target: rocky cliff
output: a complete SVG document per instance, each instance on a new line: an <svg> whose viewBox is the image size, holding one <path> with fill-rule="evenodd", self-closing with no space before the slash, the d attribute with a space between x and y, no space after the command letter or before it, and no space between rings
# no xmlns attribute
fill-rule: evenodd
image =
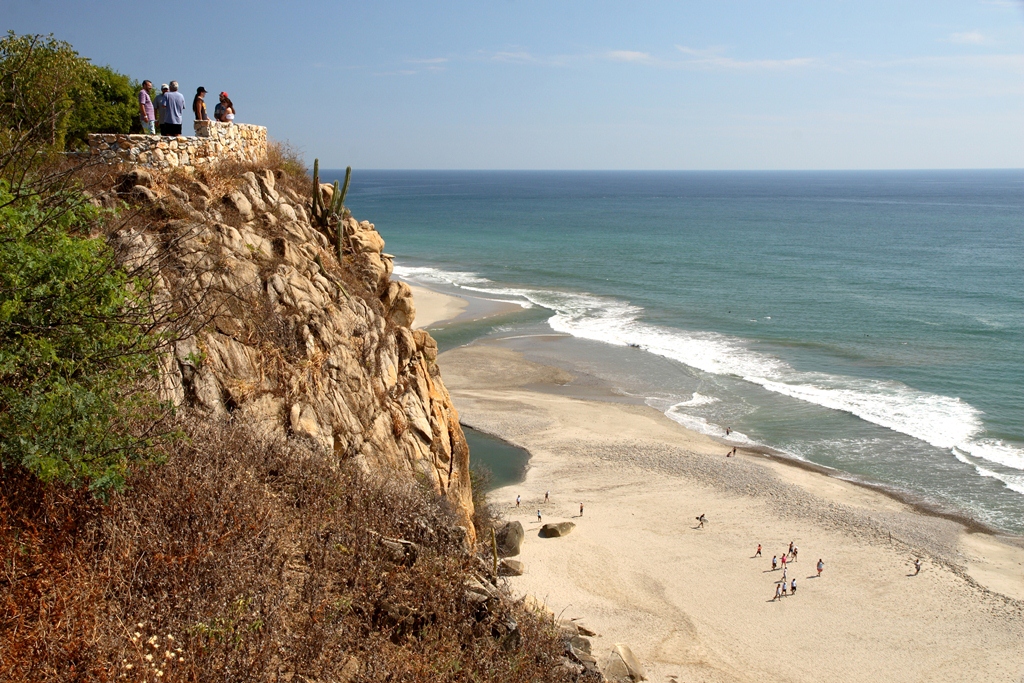
<svg viewBox="0 0 1024 683"><path fill-rule="evenodd" d="M214 189L185 175L161 181L140 170L127 174L119 190L132 194L155 215L164 217L154 225L123 229L114 241L128 264L155 264L158 296L202 319L198 331L175 341L163 364L162 394L176 405L197 405L213 418L238 420L254 429L315 441L337 461L354 460L364 471L414 477L449 501L473 540L469 453L459 420L436 363L437 345L426 331L412 329L416 309L408 285L391 280L392 256L383 253L384 241L371 223L344 218L345 249L340 262L334 245L310 221L311 201L278 182L281 173L267 170L226 178Z"/></svg>

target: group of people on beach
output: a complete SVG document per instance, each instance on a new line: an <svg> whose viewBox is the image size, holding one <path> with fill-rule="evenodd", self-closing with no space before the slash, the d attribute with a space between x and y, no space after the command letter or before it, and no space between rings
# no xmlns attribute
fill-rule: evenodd
<svg viewBox="0 0 1024 683"><path fill-rule="evenodd" d="M788 579L788 563L797 561L799 550L792 540L787 551L781 555L781 562L782 576L781 580L775 582L775 592L772 602L788 595L795 595L797 588L796 578ZM779 555L773 555L771 565L771 572L777 571L780 564L780 559ZM816 576L820 578L824 565L823 560L819 558L816 567L817 572ZM753 557L757 558L762 556L762 545L758 544Z"/></svg>
<svg viewBox="0 0 1024 683"><path fill-rule="evenodd" d="M179 83L173 80L166 84L161 84L160 94L155 97L150 97L153 86L151 81L145 79L138 94L139 116L144 134L155 135L159 128L159 134L165 136L176 136L182 134L182 125L185 108L185 97L179 91ZM234 122L235 108L227 92L221 92L214 113L214 120L226 123ZM192 103L192 111L195 121L210 121L207 111L205 97L207 90L200 85L197 90Z"/></svg>
<svg viewBox="0 0 1024 683"><path fill-rule="evenodd" d="M515 507L520 509L522 501L521 495L517 494L515 501ZM548 504L550 501L550 491L545 491L543 503ZM584 503L580 501L579 510L579 517L582 517L584 513ZM537 518L538 522L542 522L542 513L539 508L537 511Z"/></svg>

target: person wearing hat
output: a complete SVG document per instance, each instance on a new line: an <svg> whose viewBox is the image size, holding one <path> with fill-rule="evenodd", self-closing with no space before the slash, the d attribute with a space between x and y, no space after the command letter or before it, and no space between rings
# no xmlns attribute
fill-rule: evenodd
<svg viewBox="0 0 1024 683"><path fill-rule="evenodd" d="M165 97L169 89L168 84L161 84L160 89L162 93L153 99L153 103L156 108L156 120L157 126L163 126L166 122L166 104Z"/></svg>
<svg viewBox="0 0 1024 683"><path fill-rule="evenodd" d="M204 87L200 86L197 91L192 104L193 113L196 121L208 121L209 119L206 108L204 97L207 92Z"/></svg>
<svg viewBox="0 0 1024 683"><path fill-rule="evenodd" d="M229 97L227 92L221 92L219 96L220 101L215 108L215 120L227 123L233 122L235 115L233 104Z"/></svg>

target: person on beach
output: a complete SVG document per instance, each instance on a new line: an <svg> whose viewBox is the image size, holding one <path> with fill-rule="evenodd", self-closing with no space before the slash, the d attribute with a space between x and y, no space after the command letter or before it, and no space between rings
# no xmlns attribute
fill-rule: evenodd
<svg viewBox="0 0 1024 683"><path fill-rule="evenodd" d="M816 566L817 571L817 575L819 578L824 567L824 563L823 563L822 559L819 559Z"/></svg>
<svg viewBox="0 0 1024 683"><path fill-rule="evenodd" d="M735 447L733 447L732 452L732 456L735 456L737 452L737 448Z"/></svg>
<svg viewBox="0 0 1024 683"><path fill-rule="evenodd" d="M730 427L726 427L725 434L726 432L726 436L729 436L731 433L731 429Z"/></svg>
<svg viewBox="0 0 1024 683"><path fill-rule="evenodd" d="M772 561L772 571L776 571L778 562L777 560L777 556L773 556Z"/></svg>
<svg viewBox="0 0 1024 683"><path fill-rule="evenodd" d="M699 517L696 518L699 523L698 529L699 528L703 528L706 521L707 521L705 516L703 512Z"/></svg>
<svg viewBox="0 0 1024 683"><path fill-rule="evenodd" d="M796 578L792 579L791 584L790 591L791 595L795 595L797 589Z"/></svg>
<svg viewBox="0 0 1024 683"><path fill-rule="evenodd" d="M784 567L783 569L782 582L785 585L788 579L788 569Z"/></svg>
<svg viewBox="0 0 1024 683"><path fill-rule="evenodd" d="M914 562L914 569L915 567L914 576L918 575L921 569L922 565L920 558L916 558Z"/></svg>
<svg viewBox="0 0 1024 683"><path fill-rule="evenodd" d="M788 586L787 582L784 579L781 583L781 595L783 596L787 596L788 592L787 588Z"/></svg>
<svg viewBox="0 0 1024 683"><path fill-rule="evenodd" d="M545 493L544 502L547 503L549 502L549 491L546 491Z"/></svg>
<svg viewBox="0 0 1024 683"><path fill-rule="evenodd" d="M785 570L787 562L787 556L785 553L781 558L781 564L783 569Z"/></svg>
<svg viewBox="0 0 1024 683"><path fill-rule="evenodd" d="M580 506L580 517L582 517L584 513L584 505L581 501Z"/></svg>
<svg viewBox="0 0 1024 683"><path fill-rule="evenodd" d="M204 87L200 86L197 90L196 94L193 100L192 107L193 114L196 121L209 121L205 100L206 89Z"/></svg>
<svg viewBox="0 0 1024 683"><path fill-rule="evenodd" d="M794 547L794 543L792 540L789 545L789 549L788 550L787 555L792 555Z"/></svg>
<svg viewBox="0 0 1024 683"><path fill-rule="evenodd" d="M537 511L537 516L538 522L541 522L542 520L541 510L539 508Z"/></svg>
<svg viewBox="0 0 1024 683"><path fill-rule="evenodd" d="M792 551L793 559L794 562L797 561L798 553L798 547L794 546Z"/></svg>
<svg viewBox="0 0 1024 683"><path fill-rule="evenodd" d="M761 557L762 553L762 548L761 544L758 544L754 557Z"/></svg>
<svg viewBox="0 0 1024 683"><path fill-rule="evenodd" d="M781 598L781 584L776 584L776 588L775 595L772 601L773 601L777 600Z"/></svg>
<svg viewBox="0 0 1024 683"><path fill-rule="evenodd" d="M144 134L155 135L155 116L153 103L150 97L150 91L152 87L151 81L145 79L138 94L139 112L140 120Z"/></svg>
<svg viewBox="0 0 1024 683"><path fill-rule="evenodd" d="M519 495L517 495L516 500L516 508L519 508L520 506L521 500L521 496Z"/></svg>
<svg viewBox="0 0 1024 683"><path fill-rule="evenodd" d="M185 109L185 98L178 90L178 82L172 80L169 85L170 90L164 97L166 108L165 123L161 125L160 130L161 135L168 136L174 136L181 135L183 113Z"/></svg>

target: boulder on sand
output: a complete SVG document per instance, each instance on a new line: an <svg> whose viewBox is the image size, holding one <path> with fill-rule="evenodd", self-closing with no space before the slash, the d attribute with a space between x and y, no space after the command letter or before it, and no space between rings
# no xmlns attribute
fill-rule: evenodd
<svg viewBox="0 0 1024 683"><path fill-rule="evenodd" d="M506 557L519 555L522 543L525 536L525 531L519 520L507 523L495 531L495 534L499 556Z"/></svg>
<svg viewBox="0 0 1024 683"><path fill-rule="evenodd" d="M601 665L601 670L606 680L624 683L631 683L637 681L645 680L645 673L643 667L627 645L618 642L613 648L611 652Z"/></svg>
<svg viewBox="0 0 1024 683"><path fill-rule="evenodd" d="M499 565L499 574L503 576L521 576L524 572L525 568L523 562L517 560L507 559L503 559Z"/></svg>
<svg viewBox="0 0 1024 683"><path fill-rule="evenodd" d="M559 537L564 536L571 532L575 527L575 524L571 522L565 521L566 522L551 523L547 523L543 525L540 531L540 536L546 538Z"/></svg>

